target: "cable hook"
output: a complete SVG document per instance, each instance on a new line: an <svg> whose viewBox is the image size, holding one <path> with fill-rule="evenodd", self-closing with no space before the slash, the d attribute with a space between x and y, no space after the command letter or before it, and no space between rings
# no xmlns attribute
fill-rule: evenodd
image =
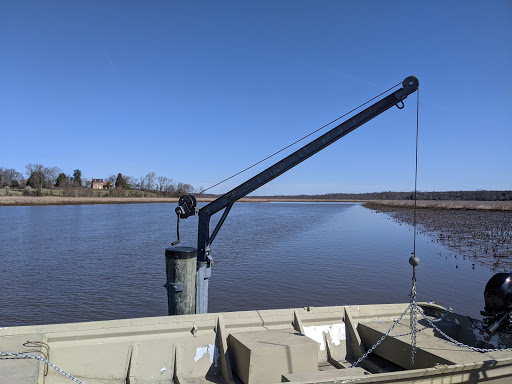
<svg viewBox="0 0 512 384"><path fill-rule="evenodd" d="M400 100L396 105L397 108L399 109L403 109L405 106L403 100ZM401 107L400 105L401 102Z"/></svg>
<svg viewBox="0 0 512 384"><path fill-rule="evenodd" d="M177 214L177 241L171 243L171 246L174 246L180 243L180 231L179 227L180 223L180 214Z"/></svg>

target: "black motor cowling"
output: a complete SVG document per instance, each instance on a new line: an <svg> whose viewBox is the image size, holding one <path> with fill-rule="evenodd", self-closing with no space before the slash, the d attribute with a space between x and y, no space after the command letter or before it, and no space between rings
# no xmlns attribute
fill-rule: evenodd
<svg viewBox="0 0 512 384"><path fill-rule="evenodd" d="M487 331L491 333L500 327L510 329L512 325L512 272L508 273L497 273L489 280L485 288L484 294L485 306L485 310L480 312L482 315L488 317L484 320L488 325Z"/></svg>
<svg viewBox="0 0 512 384"><path fill-rule="evenodd" d="M492 313L507 311L512 310L512 272L510 273L499 273L494 275L488 282L485 288L484 294L485 304L485 312Z"/></svg>

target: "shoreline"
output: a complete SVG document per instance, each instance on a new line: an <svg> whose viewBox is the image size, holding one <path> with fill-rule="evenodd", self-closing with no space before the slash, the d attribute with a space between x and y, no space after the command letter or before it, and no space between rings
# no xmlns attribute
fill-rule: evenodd
<svg viewBox="0 0 512 384"><path fill-rule="evenodd" d="M5 206L39 206L62 205L87 205L110 204L137 204L160 203L177 203L179 198L163 197L76 197L42 196L38 197L30 196L0 196L0 207ZM239 202L257 202L261 203L274 202L301 202L308 203L312 202L325 203L343 202L354 203L363 203L366 208L373 209L385 208L392 209L412 209L414 206L414 201L410 200L365 200L333 199L275 198L263 197L265 198L251 197L246 197L239 200ZM512 201L469 201L447 200L417 200L417 208L422 209L463 210L511 211L512 211ZM212 202L216 198L197 198L197 202Z"/></svg>
<svg viewBox="0 0 512 384"><path fill-rule="evenodd" d="M177 203L179 199L168 197L75 197L43 196L38 197L30 196L0 196L0 207L5 206L39 206L62 205L87 205L110 204L136 204L159 203ZM238 200L240 202L259 202L263 203L268 202L366 202L362 200L331 199L333 200L317 199L294 199L264 198L251 197ZM197 198L197 202L212 202L216 198Z"/></svg>

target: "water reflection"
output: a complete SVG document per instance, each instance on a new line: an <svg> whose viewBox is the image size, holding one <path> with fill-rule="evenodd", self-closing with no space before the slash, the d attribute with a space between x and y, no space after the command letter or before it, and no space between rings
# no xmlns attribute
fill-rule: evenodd
<svg viewBox="0 0 512 384"><path fill-rule="evenodd" d="M0 268L2 285L0 319L0 326L71 322L166 315L165 270L164 250L175 238L175 218L172 204L138 204L130 205L51 206L45 207L0 207ZM313 306L405 302L409 301L411 270L408 261L412 247L412 233L407 225L399 225L387 219L386 215L371 211L358 204L342 203L236 203L212 246L215 263L210 281L210 311L220 311ZM432 300L473 316L483 309L483 288L492 274L483 268L472 269L471 261L454 260L441 255L446 249L421 234L417 240L417 254L422 259L417 271L419 300ZM182 245L195 246L197 218L182 220Z"/></svg>

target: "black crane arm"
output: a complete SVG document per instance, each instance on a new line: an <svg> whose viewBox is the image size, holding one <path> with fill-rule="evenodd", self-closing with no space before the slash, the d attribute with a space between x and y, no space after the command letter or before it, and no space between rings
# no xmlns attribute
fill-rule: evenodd
<svg viewBox="0 0 512 384"><path fill-rule="evenodd" d="M194 196L181 196L176 212L181 219L193 215L199 215L198 232L197 255L198 262L209 262L208 254L210 245L228 214L233 203L279 176L349 133L395 105L399 106L402 101L419 88L419 80L412 75L404 80L400 89L376 102L361 112L352 117L268 168L200 209L196 208ZM210 217L224 208L226 209L210 237Z"/></svg>

